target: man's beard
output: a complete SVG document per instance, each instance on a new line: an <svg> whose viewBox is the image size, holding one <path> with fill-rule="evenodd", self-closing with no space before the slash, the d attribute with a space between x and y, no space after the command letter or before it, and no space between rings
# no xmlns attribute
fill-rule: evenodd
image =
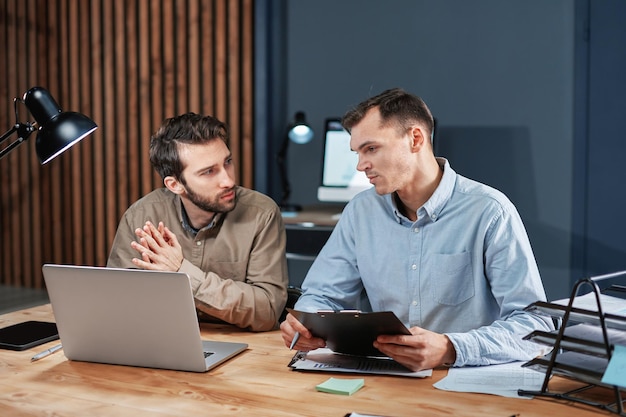
<svg viewBox="0 0 626 417"><path fill-rule="evenodd" d="M215 213L226 213L233 210L236 205L236 197L231 201L227 203L220 203L219 201L222 196L233 191L236 191L236 186L217 195L213 201L207 199L194 192L192 189L185 185L186 194L187 198L195 205L201 209L208 212Z"/></svg>

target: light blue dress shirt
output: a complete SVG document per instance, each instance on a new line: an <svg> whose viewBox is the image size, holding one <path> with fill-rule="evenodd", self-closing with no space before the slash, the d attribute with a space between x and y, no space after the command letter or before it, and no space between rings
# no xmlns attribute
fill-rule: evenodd
<svg viewBox="0 0 626 417"><path fill-rule="evenodd" d="M303 294L295 305L298 310L309 311L324 309L359 309L367 311L392 311L409 327L416 326L447 335L457 351L454 366L491 364L530 359L547 351L543 347L521 339L534 330L553 330L552 322L548 318L521 311L527 305L546 298L538 269L527 234L516 208L504 194L492 188L457 174L445 159L437 158L444 171L441 182L432 196L417 212L418 221L412 222L400 213L391 194L380 196L372 188L357 195L347 204L333 232L310 269L303 283Z"/></svg>

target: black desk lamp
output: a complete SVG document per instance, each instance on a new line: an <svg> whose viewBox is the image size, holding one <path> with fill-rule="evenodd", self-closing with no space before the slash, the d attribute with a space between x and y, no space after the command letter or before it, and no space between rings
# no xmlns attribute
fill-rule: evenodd
<svg viewBox="0 0 626 417"><path fill-rule="evenodd" d="M0 144L17 131L18 138L0 151L0 159L6 155L26 140L37 129L36 150L39 160L42 165L47 163L95 130L97 126L91 119L81 113L73 112L62 112L55 100L46 89L39 87L33 87L25 93L23 99L14 98L15 117L16 121L15 125L0 137ZM31 122L23 123L19 121L17 105L18 101L22 101L35 119L37 127Z"/></svg>
<svg viewBox="0 0 626 417"><path fill-rule="evenodd" d="M294 121L288 128L280 149L277 155L277 159L282 185L282 198L279 206L282 211L297 211L301 210L301 206L294 204L289 204L288 201L291 191L290 185L287 176L287 172L286 159L289 142L291 141L297 144L305 144L312 140L313 136L313 130L307 125L304 112L296 112Z"/></svg>

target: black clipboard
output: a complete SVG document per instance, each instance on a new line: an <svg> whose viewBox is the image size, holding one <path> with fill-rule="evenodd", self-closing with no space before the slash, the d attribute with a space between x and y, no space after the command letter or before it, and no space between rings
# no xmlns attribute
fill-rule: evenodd
<svg viewBox="0 0 626 417"><path fill-rule="evenodd" d="M286 309L315 336L326 340L327 347L333 351L339 353L362 356L386 356L372 346L378 335L396 335L400 334L407 335L412 334L393 312L389 311L367 313L353 310L335 311L319 311L315 313Z"/></svg>
<svg viewBox="0 0 626 417"><path fill-rule="evenodd" d="M29 321L16 324L0 329L0 349L4 349L22 351L60 338L58 332L55 322Z"/></svg>

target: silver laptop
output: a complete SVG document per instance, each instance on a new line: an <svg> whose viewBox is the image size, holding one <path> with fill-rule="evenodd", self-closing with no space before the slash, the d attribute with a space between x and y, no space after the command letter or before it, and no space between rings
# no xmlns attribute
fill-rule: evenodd
<svg viewBox="0 0 626 417"><path fill-rule="evenodd" d="M204 372L233 357L247 348L247 344L201 340L197 315L188 276L184 273L47 264L42 267L44 278L65 356L71 360L199 372Z"/></svg>

